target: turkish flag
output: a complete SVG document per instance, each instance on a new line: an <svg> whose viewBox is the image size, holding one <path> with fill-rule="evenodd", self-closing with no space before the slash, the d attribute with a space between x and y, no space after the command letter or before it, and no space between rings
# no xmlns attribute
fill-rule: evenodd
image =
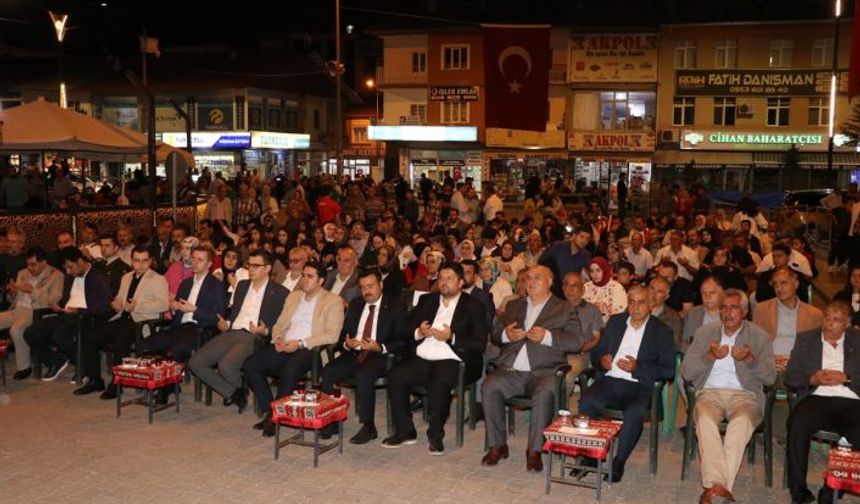
<svg viewBox="0 0 860 504"><path fill-rule="evenodd" d="M860 22L857 21L857 13L860 13L860 0L855 0L855 20L852 27L852 34L848 80L848 96L849 100L860 93Z"/></svg>
<svg viewBox="0 0 860 504"><path fill-rule="evenodd" d="M550 25L482 25L484 46L486 102L486 127L539 131L545 132L548 118L548 91L550 51L549 47Z"/></svg>

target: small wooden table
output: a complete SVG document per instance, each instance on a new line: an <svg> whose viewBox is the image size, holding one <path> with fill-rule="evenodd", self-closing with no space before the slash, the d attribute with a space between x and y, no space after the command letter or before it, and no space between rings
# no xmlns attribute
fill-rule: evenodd
<svg viewBox="0 0 860 504"><path fill-rule="evenodd" d="M336 397L318 392L315 400L308 400L308 395L297 393L271 402L272 419L276 427L274 445L274 459L278 459L280 449L285 446L291 444L313 448L313 466L317 468L319 455L338 447L338 453L342 454L343 444L343 423L346 419L350 400L346 397ZM332 424L337 422L338 430L338 440L328 444L320 444L320 430ZM282 425L287 427L298 428L300 432L282 441L280 439L280 429ZM313 442L305 441L305 430L313 430Z"/></svg>
<svg viewBox="0 0 860 504"><path fill-rule="evenodd" d="M579 429L572 426L565 425L560 418L556 418L544 431L545 442L542 450L550 455L546 475L546 495L550 493L551 483L559 483L596 489L596 499L600 501L603 476L608 475L610 488L612 477L612 462L617 450L616 438L623 424L619 421L591 420L587 429ZM566 463L567 456L574 457L580 456L596 459L597 463L594 484L582 482L582 478L565 478L565 472L571 469L594 471L595 468L574 463ZM552 477L552 464L554 454L559 454L561 458L560 471L559 477ZM604 469L604 459L608 464L608 469Z"/></svg>
<svg viewBox="0 0 860 504"><path fill-rule="evenodd" d="M833 503L839 502L839 493L842 491L854 494L860 494L860 451L854 451L837 447L829 449L827 467L824 474L824 481L825 485L834 490L833 495Z"/></svg>
<svg viewBox="0 0 860 504"><path fill-rule="evenodd" d="M184 365L173 361L156 361L149 359L138 359L130 358L126 362L112 367L113 381L117 386L116 417L120 418L122 408L131 405L146 405L149 425L153 423L153 414L175 406L176 413L180 413L180 385L184 379ZM169 386L173 387L175 400L167 404L154 406L154 395L156 390ZM126 401L122 400L123 387L130 387L144 390L144 397Z"/></svg>

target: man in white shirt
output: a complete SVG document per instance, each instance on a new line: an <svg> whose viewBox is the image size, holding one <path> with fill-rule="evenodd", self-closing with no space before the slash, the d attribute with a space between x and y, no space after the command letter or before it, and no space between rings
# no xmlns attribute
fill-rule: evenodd
<svg viewBox="0 0 860 504"><path fill-rule="evenodd" d="M798 334L784 377L785 384L794 389L804 398L794 408L788 420L788 482L793 503L810 503L816 501L806 484L809 451L812 434L820 430L834 432L844 437L856 450L860 443L860 363L860 334L850 327L852 309L846 302L837 300L828 304L824 311L824 319L821 329ZM832 490L824 484L818 495L818 503L833 502Z"/></svg>
<svg viewBox="0 0 860 504"><path fill-rule="evenodd" d="M486 201L483 208L484 222L487 223L494 219L499 212L503 212L504 204L501 198L497 194L495 188L491 185L484 185L484 192L488 194Z"/></svg>
<svg viewBox="0 0 860 504"><path fill-rule="evenodd" d="M120 259L130 267L132 264L131 254L134 247L134 236L133 231L130 226L123 224L117 228L116 235L116 241L119 248L119 253Z"/></svg>
<svg viewBox="0 0 860 504"><path fill-rule="evenodd" d="M358 263L358 253L349 245L342 245L337 249L336 262L336 268L328 273L325 279L324 289L332 293L340 296L343 300L345 306L354 299L360 296L360 291L358 287L357 269Z"/></svg>
<svg viewBox="0 0 860 504"><path fill-rule="evenodd" d="M592 367L598 370L595 383L583 393L579 403L579 412L593 418L600 418L602 409L609 407L620 407L624 416L624 423L619 434L619 446L613 465L613 482L619 482L623 476L625 463L641 436L644 420L651 401L651 392L655 382L671 378L674 373L674 345L672 331L656 317L651 316L652 302L648 287L637 285L628 290L628 312L611 316L603 329L599 343L591 352Z"/></svg>
<svg viewBox="0 0 860 504"><path fill-rule="evenodd" d="M472 223L469 206L466 200L466 194L469 188L467 184L461 182L457 184L457 188L451 198L451 208L458 211L459 220L468 225Z"/></svg>
<svg viewBox="0 0 860 504"><path fill-rule="evenodd" d="M765 401L764 386L773 385L776 375L771 338L760 328L745 320L749 310L749 301L745 292L735 289L725 289L720 299L721 324L705 325L698 329L682 363L681 372L684 379L695 386L696 396L694 415L700 455L703 491L699 503L709 504L717 497L734 501L731 491L744 457L745 448L756 427L763 418ZM720 433L719 426L725 419L728 423L724 440Z"/></svg>
<svg viewBox="0 0 860 504"><path fill-rule="evenodd" d="M465 362L464 384L474 382L480 377L483 365L482 354L486 346L488 332L481 303L462 291L463 281L463 267L456 263L445 265L440 271L438 280L439 292L424 294L410 315L408 326L414 341L415 355L409 356L394 365L389 374L388 393L395 433L383 441L383 447L393 448L417 443L417 435L409 407L411 389L415 386L424 386L427 390L425 405L429 414L428 441L428 450L431 455L443 455L444 426L449 413L452 389L457 386L460 363Z"/></svg>
<svg viewBox="0 0 860 504"><path fill-rule="evenodd" d="M267 337L281 312L288 293L286 288L270 280L269 276L272 268L272 255L267 251L259 249L250 253L247 262L249 278L238 283L236 289L229 319L224 319L219 313L217 326L222 333L203 345L190 360L189 365L193 373L222 396L224 406L236 405L240 414L247 407L247 396L242 384L242 363L254 352L254 342L257 337Z"/></svg>
<svg viewBox="0 0 860 504"><path fill-rule="evenodd" d="M633 231L630 236L630 241L631 247L625 249L625 254L629 262L634 265L636 277L641 281L645 278L648 272L653 266L653 257L649 251L643 247L644 243L644 238L643 234L637 231Z"/></svg>
<svg viewBox="0 0 860 504"><path fill-rule="evenodd" d="M288 271L282 284L290 293L297 288L302 276L302 272L306 263L308 262L309 258L308 250L302 246L293 247L289 252L288 257Z"/></svg>
<svg viewBox="0 0 860 504"><path fill-rule="evenodd" d="M658 264L666 258L678 266L678 276L687 280L692 281L699 268L699 264L698 257L695 251L684 245L684 232L676 230L671 232L670 239L670 245L661 248L657 253L654 262Z"/></svg>

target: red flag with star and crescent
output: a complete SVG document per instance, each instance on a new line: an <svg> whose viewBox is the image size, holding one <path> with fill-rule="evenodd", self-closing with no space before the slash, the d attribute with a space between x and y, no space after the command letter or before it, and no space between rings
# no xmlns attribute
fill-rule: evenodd
<svg viewBox="0 0 860 504"><path fill-rule="evenodd" d="M548 118L548 87L550 63L550 25L482 25L484 49L486 112L486 127L527 130L545 132Z"/></svg>

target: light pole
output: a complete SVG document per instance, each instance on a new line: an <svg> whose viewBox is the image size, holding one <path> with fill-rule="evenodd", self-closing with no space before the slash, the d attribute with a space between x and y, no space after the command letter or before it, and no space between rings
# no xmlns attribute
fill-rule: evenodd
<svg viewBox="0 0 860 504"><path fill-rule="evenodd" d="M374 79L368 78L365 83L367 88L374 91L375 93L376 108L375 109L375 125L379 123L379 92L376 86Z"/></svg>
<svg viewBox="0 0 860 504"><path fill-rule="evenodd" d="M836 96L838 83L838 64L839 42L840 22L842 13L841 10L841 0L835 0L833 47L830 93L829 100L829 118L828 131L829 137L827 157L827 161L828 177L833 175L834 153L835 121Z"/></svg>
<svg viewBox="0 0 860 504"><path fill-rule="evenodd" d="M49 15L53 25L58 43L58 69L59 91L59 103L61 108L67 108L67 101L66 86L63 77L63 64L62 45L64 38L68 16L67 14L59 14L49 11Z"/></svg>
<svg viewBox="0 0 860 504"><path fill-rule="evenodd" d="M337 136L336 143L337 178L339 183L343 173L342 149L343 137L343 116L342 105L341 76L343 69L341 58L340 14L340 0L335 0L335 18L336 52L335 68L336 90L336 132Z"/></svg>

